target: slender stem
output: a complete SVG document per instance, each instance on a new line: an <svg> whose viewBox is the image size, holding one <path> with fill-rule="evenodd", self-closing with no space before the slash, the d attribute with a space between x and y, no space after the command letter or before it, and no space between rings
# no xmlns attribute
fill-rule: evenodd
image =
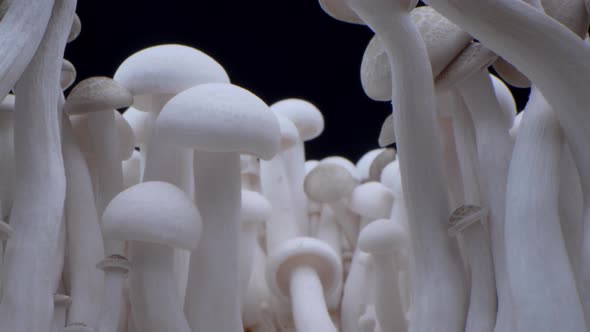
<svg viewBox="0 0 590 332"><path fill-rule="evenodd" d="M509 330L513 323L511 316L513 310L510 301L510 293L507 281L505 237L505 225L504 216L506 200L506 189L508 173L513 147L512 141L508 133L511 125L503 114L494 93L493 86L487 70L481 70L460 84L459 91L470 113L475 130L476 137L479 181L481 201L483 205L489 209L489 216L488 221L490 232L496 284L498 295L498 312L496 322L496 331L502 331Z"/></svg>
<svg viewBox="0 0 590 332"><path fill-rule="evenodd" d="M465 332L489 332L493 331L495 326L497 305L496 284L494 278L493 263L489 236L480 222L464 230L462 234L463 245L469 266L471 278L470 299Z"/></svg>
<svg viewBox="0 0 590 332"><path fill-rule="evenodd" d="M336 332L337 330L329 315L324 297L323 288L317 273L313 268L306 266L302 266L293 270L290 283L290 290L293 315L297 331L315 331Z"/></svg>
<svg viewBox="0 0 590 332"><path fill-rule="evenodd" d="M585 331L586 327L583 313L575 282L563 240L558 215L558 198L560 155L563 134L551 108L538 90L533 89L516 142L508 180L506 212L506 241L508 278L514 304L516 326L519 331Z"/></svg>
<svg viewBox="0 0 590 332"><path fill-rule="evenodd" d="M173 273L173 256L174 250L170 247L162 245L139 242L135 241L131 245L133 269L129 275L130 295L136 326L140 331L149 332L173 331L182 332L191 332L179 301Z"/></svg>
<svg viewBox="0 0 590 332"><path fill-rule="evenodd" d="M215 331L238 332L243 330L241 319L240 304L238 248L240 227L239 218L241 199L240 166L239 153L219 153L194 151L195 200L200 211L203 223L203 232L197 250L191 253L190 271L184 310L193 331Z"/></svg>
<svg viewBox="0 0 590 332"><path fill-rule="evenodd" d="M35 55L16 86L15 123L15 195L10 220L15 232L6 245L3 286L3 297L0 306L0 331L13 331L45 332L51 322L53 311L53 289L52 280L47 275L54 265L62 218L65 190L65 179L61 148L57 106L58 98L59 77L67 35L72 22L76 4L75 0L56 1L46 33Z"/></svg>
<svg viewBox="0 0 590 332"><path fill-rule="evenodd" d="M460 26L495 52L513 64L535 84L551 105L564 132L580 175L584 199L584 244L582 256L582 262L590 262L590 154L586 151L590 140L590 114L587 110L590 100L589 88L590 66L587 60L590 56L590 50L584 41L566 27L538 10L531 10L530 6L522 1L506 0L427 0L428 4ZM590 319L590 264L584 264L581 275L580 291L586 317Z"/></svg>
<svg viewBox="0 0 590 332"><path fill-rule="evenodd" d="M97 332L116 332L119 325L123 304L123 291L126 279L127 279L126 272L119 270L105 270L104 288L101 307L99 314L99 318L95 330Z"/></svg>
<svg viewBox="0 0 590 332"><path fill-rule="evenodd" d="M362 258L368 254L363 253L358 249L356 249L353 255L349 272L344 284L343 294L341 302L341 308L340 312L341 322L341 327L343 332L354 332L358 331L358 320L364 313L367 302L367 293L368 289L367 276L367 267L363 262L367 260Z"/></svg>
<svg viewBox="0 0 590 332"><path fill-rule="evenodd" d="M393 252L384 254L371 254L375 271L375 283L374 287L376 290L375 308L378 321L382 331L407 331L407 326L405 312L402 307L400 294L398 286L398 270L394 261L395 259Z"/></svg>
<svg viewBox="0 0 590 332"><path fill-rule="evenodd" d="M66 197L65 208L68 250L67 261L70 285L69 293L72 298L72 304L69 310L68 323L79 322L89 326L96 326L101 302L95 299L100 298L103 291L104 281L104 273L95 267L98 261L104 257L104 249L99 220L95 204L91 179L85 160L75 139L69 118L65 115L62 120L62 143L65 171L68 182L66 190Z"/></svg>
<svg viewBox="0 0 590 332"><path fill-rule="evenodd" d="M301 235L298 223L293 212L294 207L289 182L286 173L284 164L281 153L268 161L261 160L260 165L261 191L268 200L272 207L272 215L266 222L266 232L267 252L271 252L282 243L291 238Z"/></svg>
<svg viewBox="0 0 590 332"><path fill-rule="evenodd" d="M0 21L0 48L2 52L0 55L0 92L0 100L3 100L19 79L35 55L38 48L42 40L51 15L55 0L4 0L2 5L9 7Z"/></svg>
<svg viewBox="0 0 590 332"><path fill-rule="evenodd" d="M294 146L289 149L281 152L291 192L294 210L296 217L296 221L302 234L309 234L309 221L306 212L308 201L307 197L305 194L303 185L305 176L305 170L304 166L305 160L305 150L303 141L299 140Z"/></svg>

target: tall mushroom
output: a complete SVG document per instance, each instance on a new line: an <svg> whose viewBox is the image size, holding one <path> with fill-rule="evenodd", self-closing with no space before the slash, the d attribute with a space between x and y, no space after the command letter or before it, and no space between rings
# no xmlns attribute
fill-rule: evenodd
<svg viewBox="0 0 590 332"><path fill-rule="evenodd" d="M58 99L60 71L68 32L73 18L76 0L60 0L55 3L47 29L37 52L19 80L14 92L16 96L14 124L15 164L16 176L13 205L10 217L11 225L14 229L14 234L6 243L2 301L0 305L0 330L37 332L46 331L51 321L53 309L53 286L47 273L52 271L61 226L65 193L65 180L59 129ZM13 2L12 6L17 10L16 19L32 26L26 27L34 30L38 23L30 21L29 15L41 7L47 6L50 2L41 1L32 3L24 2ZM5 15L0 25L12 23ZM45 13L38 13L38 21L44 21ZM33 41L25 39L18 44ZM9 45L6 50L15 49Z"/></svg>
<svg viewBox="0 0 590 332"><path fill-rule="evenodd" d="M240 230L239 216L241 187L240 154L252 154L266 160L270 159L280 150L280 130L276 117L264 102L250 92L234 85L221 83L207 83L185 90L174 97L165 105L157 121L157 134L165 142L194 150L195 199L203 220L203 236L197 250L192 252L185 306L185 312L194 331L218 331L237 332L242 330L239 295L238 241Z"/></svg>
<svg viewBox="0 0 590 332"><path fill-rule="evenodd" d="M129 280L131 305L132 305L135 325L139 330L148 332L169 331L190 332L178 295L173 272L174 247L192 251L197 247L201 233L201 221L198 209L191 200L183 191L171 184L164 182L144 182L124 190L113 199L105 209L102 227L105 237L125 241L131 241L131 248L133 269Z"/></svg>

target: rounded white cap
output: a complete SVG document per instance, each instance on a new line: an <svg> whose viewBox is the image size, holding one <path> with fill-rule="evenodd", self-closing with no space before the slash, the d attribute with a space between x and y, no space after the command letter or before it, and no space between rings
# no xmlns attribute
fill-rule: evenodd
<svg viewBox="0 0 590 332"><path fill-rule="evenodd" d="M385 119L382 125L378 139L378 143L380 147L385 147L392 144L396 142L394 127L394 121L393 114L389 114Z"/></svg>
<svg viewBox="0 0 590 332"><path fill-rule="evenodd" d="M153 181L155 182L144 182L126 189L113 198L105 209L102 218L102 226L103 234L106 239L126 241L126 240L147 242L168 245L175 248L194 250L198 244L201 233L202 227L199 211L190 198L180 189L169 183Z"/></svg>
<svg viewBox="0 0 590 332"><path fill-rule="evenodd" d="M271 110L276 114L280 114L286 117L292 121L299 131L299 135L303 141L309 141L319 136L324 131L324 119L322 114L316 106L309 102L301 99L293 99L286 99L275 103L270 106Z"/></svg>
<svg viewBox="0 0 590 332"><path fill-rule="evenodd" d="M334 164L321 162L307 174L304 180L304 191L309 198L314 201L327 204L334 203L344 198L349 197L353 190L358 185L358 181L344 167Z"/></svg>
<svg viewBox="0 0 590 332"><path fill-rule="evenodd" d="M353 191L349 203L350 210L362 216L372 220L383 218L387 218L390 216L394 198L391 190L384 185L378 182L367 182L358 186Z"/></svg>
<svg viewBox="0 0 590 332"><path fill-rule="evenodd" d="M389 164L384 168L382 172L380 181L387 187L392 190L392 192L395 198L403 197L403 190L401 178L398 159Z"/></svg>
<svg viewBox="0 0 590 332"><path fill-rule="evenodd" d="M74 82L76 78L77 73L75 68L71 62L65 59L63 59L60 78L60 85L62 89L63 90L64 90L70 87Z"/></svg>
<svg viewBox="0 0 590 332"><path fill-rule="evenodd" d="M298 131L294 123L287 117L280 114L275 113L279 124L281 135L281 150L287 150L296 145L301 139Z"/></svg>
<svg viewBox="0 0 590 332"><path fill-rule="evenodd" d="M266 160L271 159L280 149L281 134L279 124L275 115L262 100L247 90L231 84L214 83L200 85L181 92L170 100L163 108L156 123L158 136L164 140L183 147L212 152L232 152L254 155Z"/></svg>
<svg viewBox="0 0 590 332"><path fill-rule="evenodd" d="M395 252L395 251L400 252L407 247L407 239L404 228L400 224L387 219L378 219L365 226L359 235L358 246L361 251L372 254L381 254Z"/></svg>
<svg viewBox="0 0 590 332"><path fill-rule="evenodd" d="M369 170L373 161L383 150L382 148L377 148L379 149L374 149L367 152L359 159L355 165L358 171L361 181L366 181L369 177Z"/></svg>
<svg viewBox="0 0 590 332"><path fill-rule="evenodd" d="M216 61L208 55L194 48L176 44L167 44L149 47L133 54L121 64L114 75L114 79L131 91L135 98L134 106L141 110L151 110L152 96L163 97L167 99L191 87L205 83L229 83L229 78L223 67Z"/></svg>
<svg viewBox="0 0 590 332"><path fill-rule="evenodd" d="M390 101L392 93L392 76L390 68L389 58L378 37L379 36L374 35L367 45L362 58L360 73L362 87L366 95L370 98L376 101Z"/></svg>
<svg viewBox="0 0 590 332"><path fill-rule="evenodd" d="M272 211L272 207L268 200L264 196L257 192L248 190L242 190L242 196L241 215L241 219L244 224L259 224L263 223L271 217Z"/></svg>
<svg viewBox="0 0 590 332"><path fill-rule="evenodd" d="M344 168L350 173L352 177L358 181L360 181L360 175L357 168L356 167L351 161L343 157L339 156L331 156L323 159L319 162L326 164L332 164L340 166Z"/></svg>

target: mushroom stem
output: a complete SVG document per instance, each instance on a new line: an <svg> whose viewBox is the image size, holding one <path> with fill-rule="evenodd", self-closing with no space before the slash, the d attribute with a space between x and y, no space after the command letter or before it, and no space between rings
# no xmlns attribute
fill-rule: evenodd
<svg viewBox="0 0 590 332"><path fill-rule="evenodd" d="M537 89L533 89L516 142L509 173L506 203L506 224L505 231L506 251L511 254L506 256L508 276L515 312L516 326L519 331L585 331L586 327L582 308L561 232L558 211L558 196L561 146L563 134L551 108Z"/></svg>
<svg viewBox="0 0 590 332"><path fill-rule="evenodd" d="M0 55L0 71L2 79L0 81L0 100L3 100L19 79L34 57L43 38L51 16L55 0L4 0L2 5L8 7L0 22L0 48L2 52ZM65 33L67 38L71 24Z"/></svg>
<svg viewBox="0 0 590 332"><path fill-rule="evenodd" d="M123 181L122 164L120 158L118 131L116 126L114 113L110 111L103 111L101 112L92 112L87 115L89 118L89 131L94 149L98 183L97 184L98 189L96 197L96 206L100 216L107 205L117 194L123 190ZM124 244L122 241L106 241L105 246L105 251L107 255L114 254L123 254Z"/></svg>
<svg viewBox="0 0 590 332"><path fill-rule="evenodd" d="M65 170L68 181L66 191L65 211L68 255L66 255L68 268L69 292L72 298L72 304L69 310L68 317L68 323L80 322L90 326L96 325L100 308L100 301L95 301L102 295L104 283L104 273L96 268L96 264L104 255L104 249L99 220L95 204L91 178L83 155L75 140L73 130L69 118L65 115L62 119L62 146Z"/></svg>
<svg viewBox="0 0 590 332"><path fill-rule="evenodd" d="M52 269L55 259L61 226L65 193L65 179L61 148L57 106L59 81L64 49L76 6L76 0L60 0L55 3L47 29L37 52L20 78L16 87L15 122L15 163L16 177L13 207L11 213L10 221L15 233L8 241L6 246L3 282L3 297L0 306L0 331L16 331L39 332L46 331L51 322L53 309L53 287L51 278L46 275ZM38 8L38 3L18 2L18 6L23 5L21 15L29 16L29 7ZM36 19L40 20L45 14L38 13ZM23 20L34 26L30 21Z"/></svg>
<svg viewBox="0 0 590 332"><path fill-rule="evenodd" d="M488 1L456 0L437 1L427 0L431 6L460 26L495 52L506 59L531 80L544 95L553 108L566 137L579 172L583 190L585 207L584 220L584 247L582 261L590 261L590 155L586 151L590 139L590 113L586 111L590 101L588 77L590 77L590 67L587 60L590 56L590 50L583 40L565 26L538 10L531 10L530 6L522 1L504 0ZM580 291L587 318L590 311L590 266L583 267L581 283L583 287Z"/></svg>
<svg viewBox="0 0 590 332"><path fill-rule="evenodd" d="M261 160L260 165L260 169L261 191L271 204L272 208L272 212L271 216L266 222L266 247L268 254L276 248L285 241L294 237L301 235L298 224L293 213L293 202L288 179L286 173L282 155L278 154L270 160Z"/></svg>
<svg viewBox="0 0 590 332"><path fill-rule="evenodd" d="M150 332L165 331L191 332L185 317L178 297L173 268L174 249L168 246L137 241L133 241L131 246L133 269L129 275L130 295L136 327L141 331Z"/></svg>
<svg viewBox="0 0 590 332"><path fill-rule="evenodd" d="M302 234L309 234L309 221L306 213L308 204L303 185L305 176L305 170L304 166L305 160L305 152L303 140L299 139L295 145L281 153L286 173L289 183L289 187L291 192L293 205L297 224Z"/></svg>
<svg viewBox="0 0 590 332"><path fill-rule="evenodd" d="M505 222L504 218L506 199L506 186L513 145L509 132L511 124L503 114L495 95L493 86L487 70L481 70L460 84L459 91L468 109L472 119L476 137L479 181L481 204L489 209L489 226L496 284L498 295L498 310L496 322L496 331L503 331L511 329L513 319L511 314L513 310L510 300L510 289L507 282L506 251L504 239L505 233ZM471 191L477 190L471 178Z"/></svg>
<svg viewBox="0 0 590 332"><path fill-rule="evenodd" d="M243 330L241 319L240 304L238 248L239 243L240 225L239 221L241 200L240 159L238 153L222 153L194 151L195 200L201 214L203 225L203 232L197 250L191 253L189 276L184 309L192 331L215 331L238 332Z"/></svg>
<svg viewBox="0 0 590 332"><path fill-rule="evenodd" d="M375 304L376 316L381 327L385 331L407 331L407 323L405 315L405 311L402 306L401 295L398 287L399 281L399 269L396 265L396 261L400 259L391 252L385 253L370 253L372 260L375 278Z"/></svg>
<svg viewBox="0 0 590 332"><path fill-rule="evenodd" d="M114 261L115 266L106 266L104 282L104 288L97 326L95 329L96 332L115 332L118 328L124 301L123 296L123 292L125 284L127 278L128 266L122 268L116 265L124 264L126 263L117 263L119 261L128 263L126 259L115 255L108 258L100 263L107 262L110 260Z"/></svg>
<svg viewBox="0 0 590 332"><path fill-rule="evenodd" d="M442 154L435 117L435 97L432 73L424 43L406 8L397 1L385 4L384 0L373 8L359 0L348 0L351 7L379 36L387 53L392 70L393 84L392 99L395 103L393 114L407 214L413 262L411 275L415 278L413 285L413 305L410 331L458 331L464 328L466 302L466 291L463 265L459 258L457 245L446 233L444 221L449 215L448 193L443 181Z"/></svg>
<svg viewBox="0 0 590 332"><path fill-rule="evenodd" d="M297 331L315 331L336 332L337 330L329 315L324 297L322 284L315 270L308 266L303 265L293 270L291 275L290 284L290 290L293 315Z"/></svg>

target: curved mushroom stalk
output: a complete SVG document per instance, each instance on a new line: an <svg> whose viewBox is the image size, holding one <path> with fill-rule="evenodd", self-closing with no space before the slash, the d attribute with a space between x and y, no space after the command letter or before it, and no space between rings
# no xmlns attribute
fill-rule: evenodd
<svg viewBox="0 0 590 332"><path fill-rule="evenodd" d="M506 205L506 242L508 278L514 305L516 325L519 331L585 331L586 327L582 307L565 247L559 222L558 197L560 162L563 134L552 110L538 90L533 89L517 139L509 172Z"/></svg>
<svg viewBox="0 0 590 332"><path fill-rule="evenodd" d="M464 178L471 193L480 190L481 204L489 208L489 225L494 266L494 270L499 300L498 305L497 331L507 330L512 323L511 312L513 312L507 280L506 263L506 251L504 239L505 233L505 222L504 218L506 199L506 185L513 144L509 134L509 129L512 124L503 113L494 92L492 82L486 69L479 71L459 84L458 89L470 114L475 132L475 140L477 148L478 183L474 183L475 179ZM471 173L469 165L466 164L465 176ZM465 127L465 134L469 134L469 127ZM470 158L466 154L464 158Z"/></svg>
<svg viewBox="0 0 590 332"><path fill-rule="evenodd" d="M65 209L68 250L67 259L67 272L69 283L69 292L72 298L72 303L68 315L68 323L78 322L91 326L96 326L101 302L96 300L102 295L104 282L104 273L96 268L96 263L104 257L104 248L99 219L95 205L91 178L83 155L75 140L73 130L68 117L62 117L62 145L65 171L68 181L66 189L66 196Z"/></svg>
<svg viewBox="0 0 590 332"><path fill-rule="evenodd" d="M28 0L24 1L18 0L5 0L2 4L4 8L7 8L0 21L0 40L2 52L1 56L0 71L2 79L0 81L0 100L3 100L19 79L35 56L36 52L40 46L50 20L55 0ZM70 25L65 33L67 37L71 25Z"/></svg>
<svg viewBox="0 0 590 332"><path fill-rule="evenodd" d="M60 0L54 5L49 24L38 50L16 86L15 123L15 161L16 177L14 199L10 220L15 232L6 245L3 286L3 297L0 306L0 331L22 331L39 332L46 331L51 322L53 307L53 286L46 274L51 271L54 264L62 218L65 193L65 177L60 143L58 104L59 78L67 35L72 22L76 0ZM15 7L21 7L20 15L28 17L30 8L26 7L39 8L49 3L43 1L30 3L26 2L14 2ZM42 21L46 14L38 13L36 20ZM37 23L22 20L34 29ZM5 17L0 24L4 24Z"/></svg>
<svg viewBox="0 0 590 332"><path fill-rule="evenodd" d="M375 0L371 1L347 0L349 5L379 36L387 53L392 70L393 86L392 99L395 103L394 122L405 199L410 230L412 252L413 256L412 273L415 279L413 293L413 314L410 324L410 331L429 331L433 330L458 331L464 327L466 300L465 277L456 244L447 235L442 222L449 215L448 194L443 182L442 153L435 118L435 98L432 71L424 43L408 12L408 1L395 1ZM444 317L444 321L435 320L431 317Z"/></svg>
<svg viewBox="0 0 590 332"><path fill-rule="evenodd" d="M588 93L590 70L587 60L590 56L590 50L582 39L560 23L538 10L531 10L530 6L521 1L503 0L492 1L450 0L440 1L426 1L437 10L460 26L495 52L506 59L528 77L543 94L553 108L566 137L579 172L583 190L585 207L584 220L585 233L590 227L590 164L590 156L587 152L587 143L590 139L590 113L586 111L590 101ZM590 304L590 268L582 272L581 297L587 312ZM587 261L590 254L590 245L586 245L590 237L585 236L583 260Z"/></svg>

